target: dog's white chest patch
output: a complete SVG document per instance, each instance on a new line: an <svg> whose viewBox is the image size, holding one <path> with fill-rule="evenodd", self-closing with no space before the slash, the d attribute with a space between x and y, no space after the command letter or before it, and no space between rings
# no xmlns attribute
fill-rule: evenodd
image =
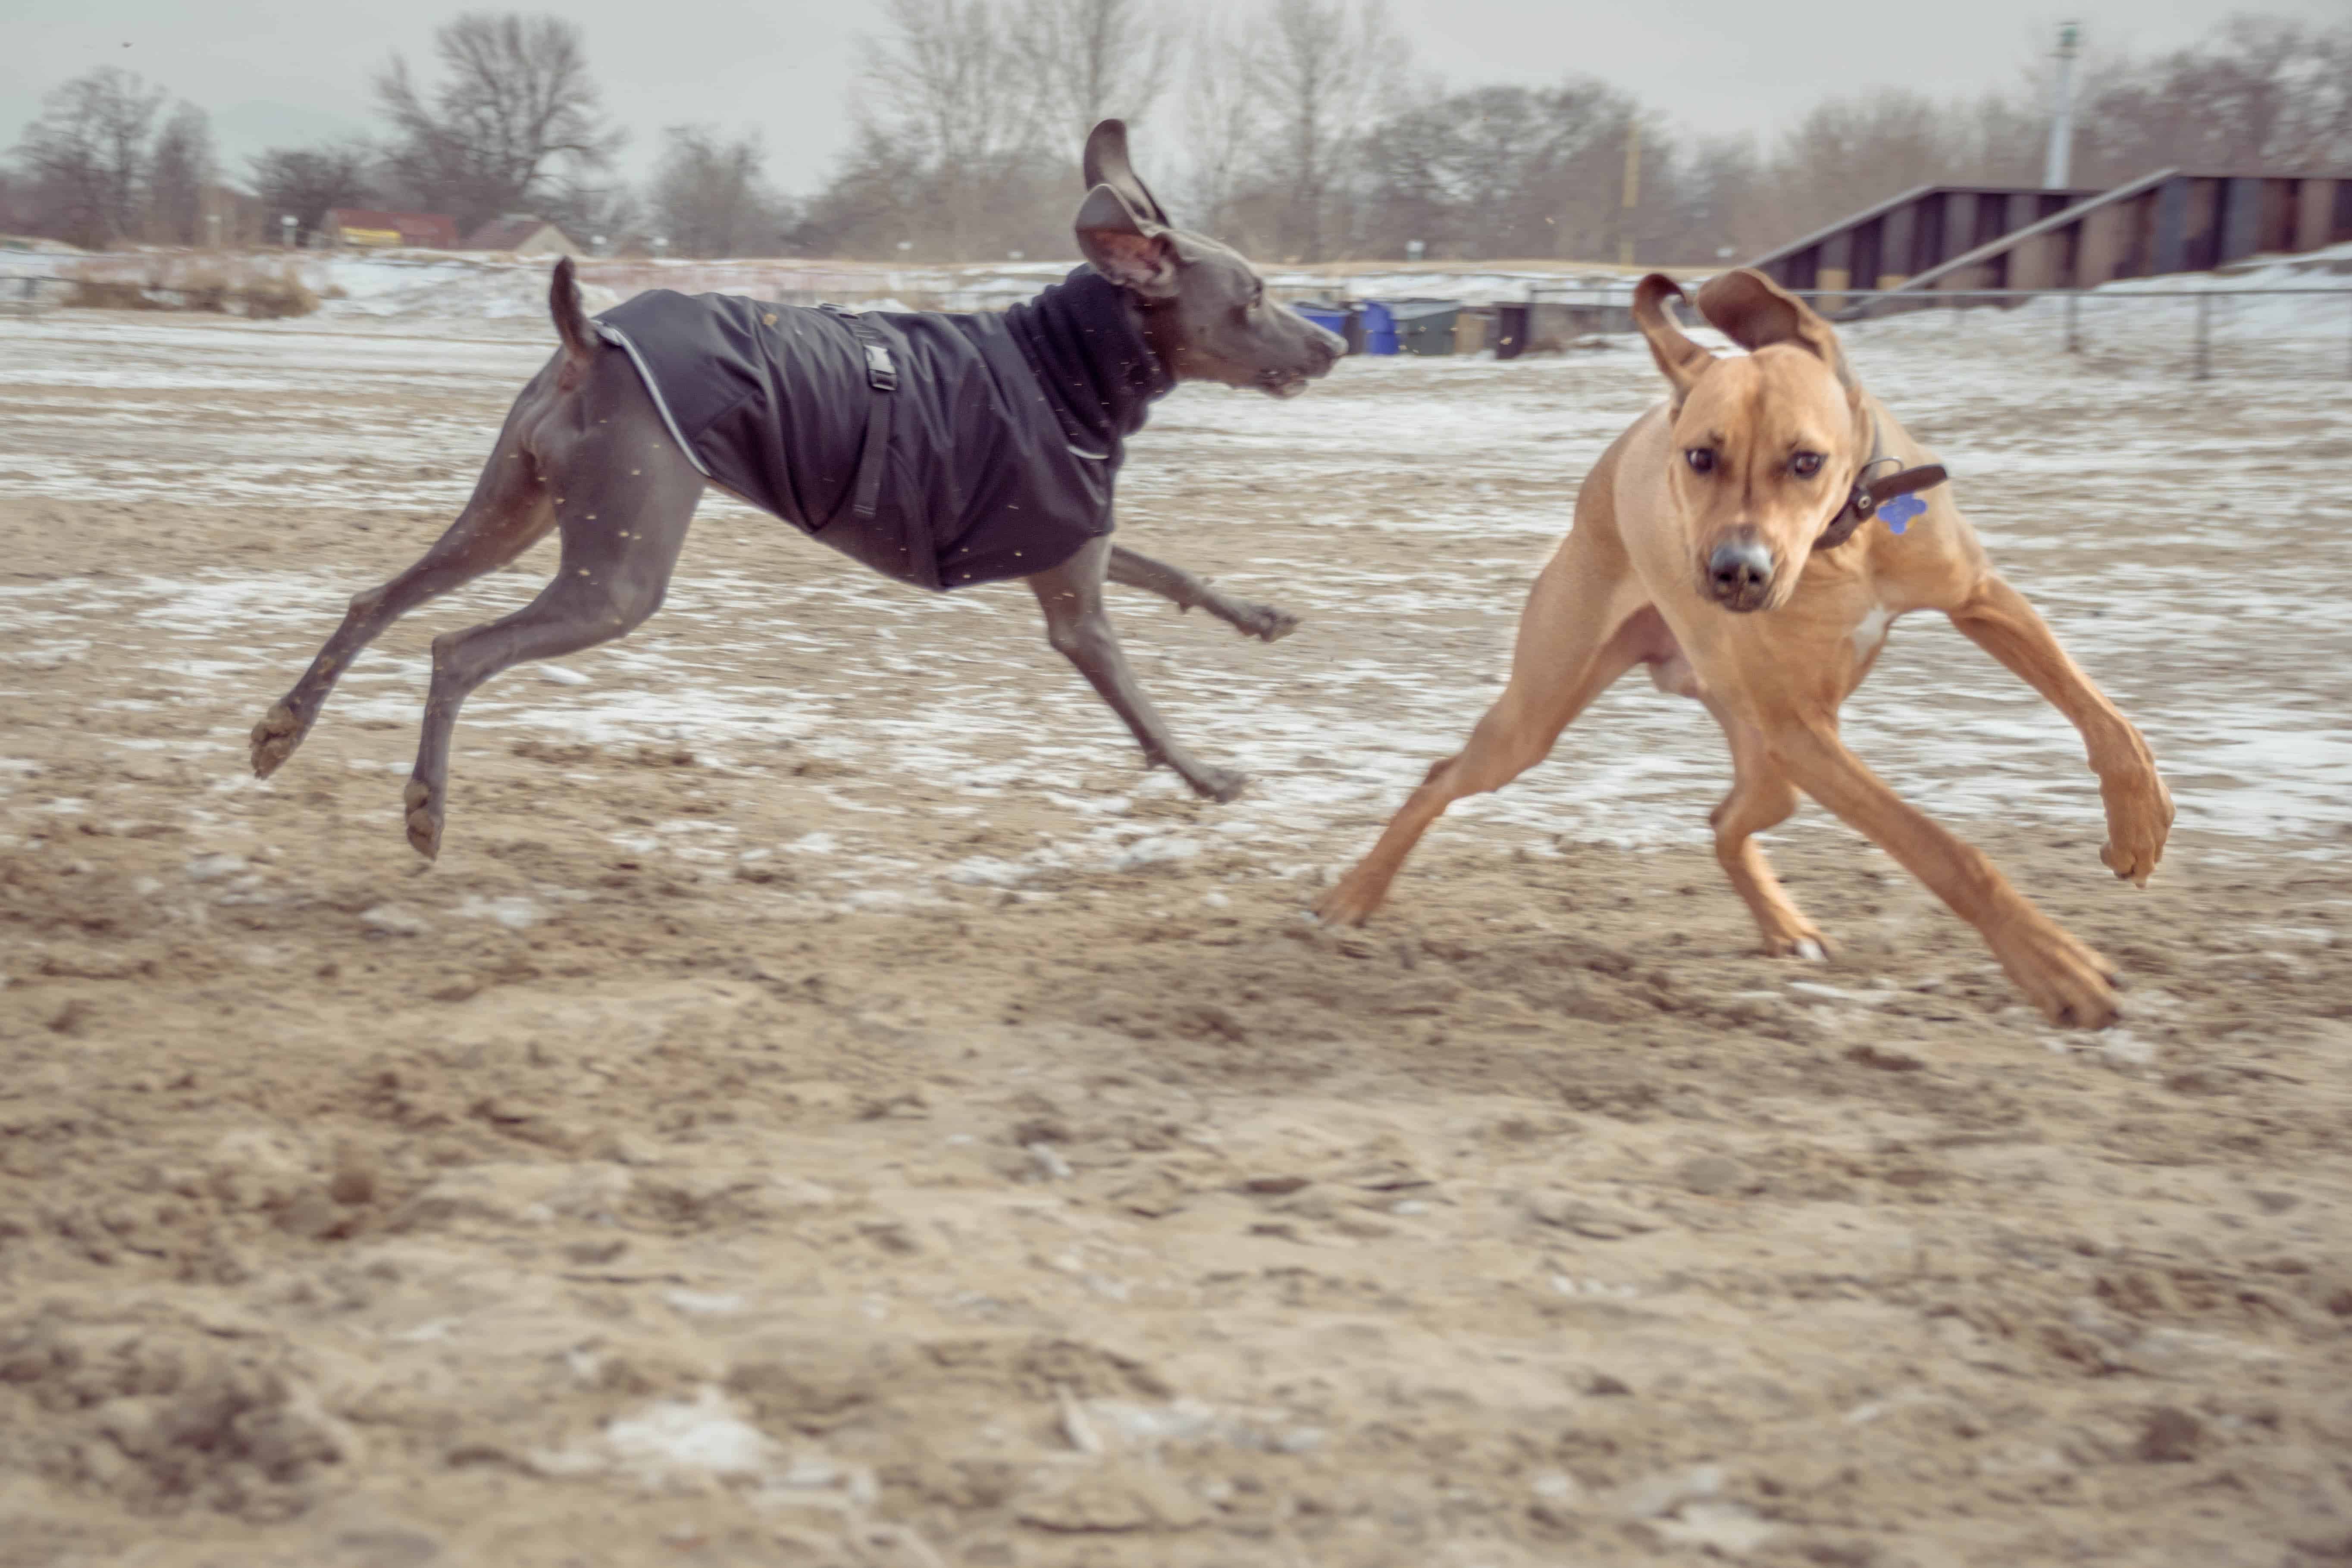
<svg viewBox="0 0 2352 1568"><path fill-rule="evenodd" d="M1883 605L1874 605L1853 629L1852 637L1858 656L1868 658L1884 641L1895 616Z"/></svg>

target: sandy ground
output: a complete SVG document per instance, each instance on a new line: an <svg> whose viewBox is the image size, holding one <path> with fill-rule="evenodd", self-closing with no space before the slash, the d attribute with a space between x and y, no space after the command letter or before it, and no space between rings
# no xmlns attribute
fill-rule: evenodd
<svg viewBox="0 0 2352 1568"><path fill-rule="evenodd" d="M2347 980L2347 385L2241 373L2201 387L2121 348L2079 362L1975 318L1889 323L1850 338L1861 370L1947 456L1995 553L2152 740L2182 808L2171 856L2145 893L2101 869L2096 795L2071 731L1947 627L1906 621L1848 719L1856 747L2127 972L2124 1027L2062 1037L2023 1009L1973 936L1881 855L1812 812L1774 840L1790 889L1843 947L1827 967L1764 961L1702 837L1727 770L1705 715L1631 681L1600 703L1544 768L1433 834L1373 927L1337 936L1300 911L1496 689L1514 616L1587 463L1655 388L1637 349L1521 363L1353 363L1296 404L1185 391L1136 445L1124 516L1134 541L1307 617L1272 647L1122 598L1140 673L1201 751L1255 776L1231 807L1183 797L1046 650L1018 586L930 599L878 582L749 511L707 507L667 611L627 643L493 684L461 724L445 854L420 871L399 829L428 637L521 602L548 553L414 616L355 669L304 750L268 785L247 776L244 737L362 587L409 561L448 518L543 339L535 327L245 325L73 311L0 327L0 1563L313 1568L473 1564L1213 1565L2323 1563L2352 1558L2352 983Z"/></svg>

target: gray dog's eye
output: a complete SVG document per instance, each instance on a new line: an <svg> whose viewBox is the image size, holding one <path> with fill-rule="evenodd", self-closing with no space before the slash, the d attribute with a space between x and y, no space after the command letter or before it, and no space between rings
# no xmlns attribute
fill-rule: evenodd
<svg viewBox="0 0 2352 1568"><path fill-rule="evenodd" d="M1715 467L1716 454L1712 448L1699 447L1687 450L1685 455L1688 466L1696 474L1710 474Z"/></svg>
<svg viewBox="0 0 2352 1568"><path fill-rule="evenodd" d="M1791 460L1790 468L1795 477L1809 479L1819 473L1825 459L1822 454L1808 452L1798 453Z"/></svg>

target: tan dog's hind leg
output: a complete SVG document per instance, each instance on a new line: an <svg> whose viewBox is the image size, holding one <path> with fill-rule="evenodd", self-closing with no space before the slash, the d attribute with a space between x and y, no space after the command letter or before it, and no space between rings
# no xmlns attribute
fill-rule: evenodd
<svg viewBox="0 0 2352 1568"><path fill-rule="evenodd" d="M1500 788L1548 755L1560 732L1590 702L1637 661L1672 645L1615 546L1583 542L1592 537L1580 528L1556 552L1539 576L1521 617L1507 689L1478 722L1464 751L1433 765L1364 858L1318 903L1318 914L1328 923L1360 924L1375 911L1416 842L1457 798Z"/></svg>
<svg viewBox="0 0 2352 1568"><path fill-rule="evenodd" d="M1734 759L1734 788L1710 815L1718 862L1757 921L1767 954L1822 959L1828 955L1831 944L1789 899L1752 836L1786 821L1799 804L1799 793L1772 759L1762 731L1735 719L1712 701L1707 704L1723 727Z"/></svg>
<svg viewBox="0 0 2352 1568"><path fill-rule="evenodd" d="M2109 963L2037 910L2004 879L1985 856L1902 800L1843 744L1832 721L1793 716L1771 724L1765 730L1771 757L1795 784L1889 853L1979 931L2015 984L2055 1024L2104 1028L2118 1016Z"/></svg>
<svg viewBox="0 0 2352 1568"><path fill-rule="evenodd" d="M1948 610L1955 626L2026 682L2069 720L2084 738L2090 766L2099 780L2110 836L2101 858L2117 876L2144 887L2158 866L2174 816L2173 804L2144 739L2071 659L2044 622L2022 595L1998 576L1987 575L1964 602Z"/></svg>

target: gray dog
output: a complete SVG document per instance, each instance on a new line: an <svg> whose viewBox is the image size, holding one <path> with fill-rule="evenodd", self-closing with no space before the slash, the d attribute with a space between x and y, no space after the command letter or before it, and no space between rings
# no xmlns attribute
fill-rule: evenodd
<svg viewBox="0 0 2352 1568"><path fill-rule="evenodd" d="M1067 657L1132 731L1150 764L1167 763L1202 796L1233 799L1243 776L1200 762L1180 745L1131 675L1102 605L1106 578L1212 612L1244 634L1273 641L1297 624L1283 611L1231 598L1189 573L1111 544L1112 493L1125 438L1144 424L1150 403L1182 380L1212 381L1289 396L1327 372L1342 351L1340 340L1270 300L1248 261L1226 247L1175 228L1129 165L1123 124L1107 120L1089 135L1083 163L1088 190L1074 226L1087 268L1003 315L866 314L651 290L591 321L583 312L570 260L557 263L550 303L562 348L519 395L467 507L418 562L388 583L360 594L305 674L252 731L251 763L267 777L299 746L341 671L385 626L423 602L511 562L553 529L562 531L559 573L530 605L496 621L437 637L417 760L404 794L408 840L426 858L437 855L444 820L450 738L458 710L473 689L515 663L564 656L624 636L658 609L698 500L712 486L775 514L889 576L935 590L1020 576L1042 605L1049 644Z"/></svg>

